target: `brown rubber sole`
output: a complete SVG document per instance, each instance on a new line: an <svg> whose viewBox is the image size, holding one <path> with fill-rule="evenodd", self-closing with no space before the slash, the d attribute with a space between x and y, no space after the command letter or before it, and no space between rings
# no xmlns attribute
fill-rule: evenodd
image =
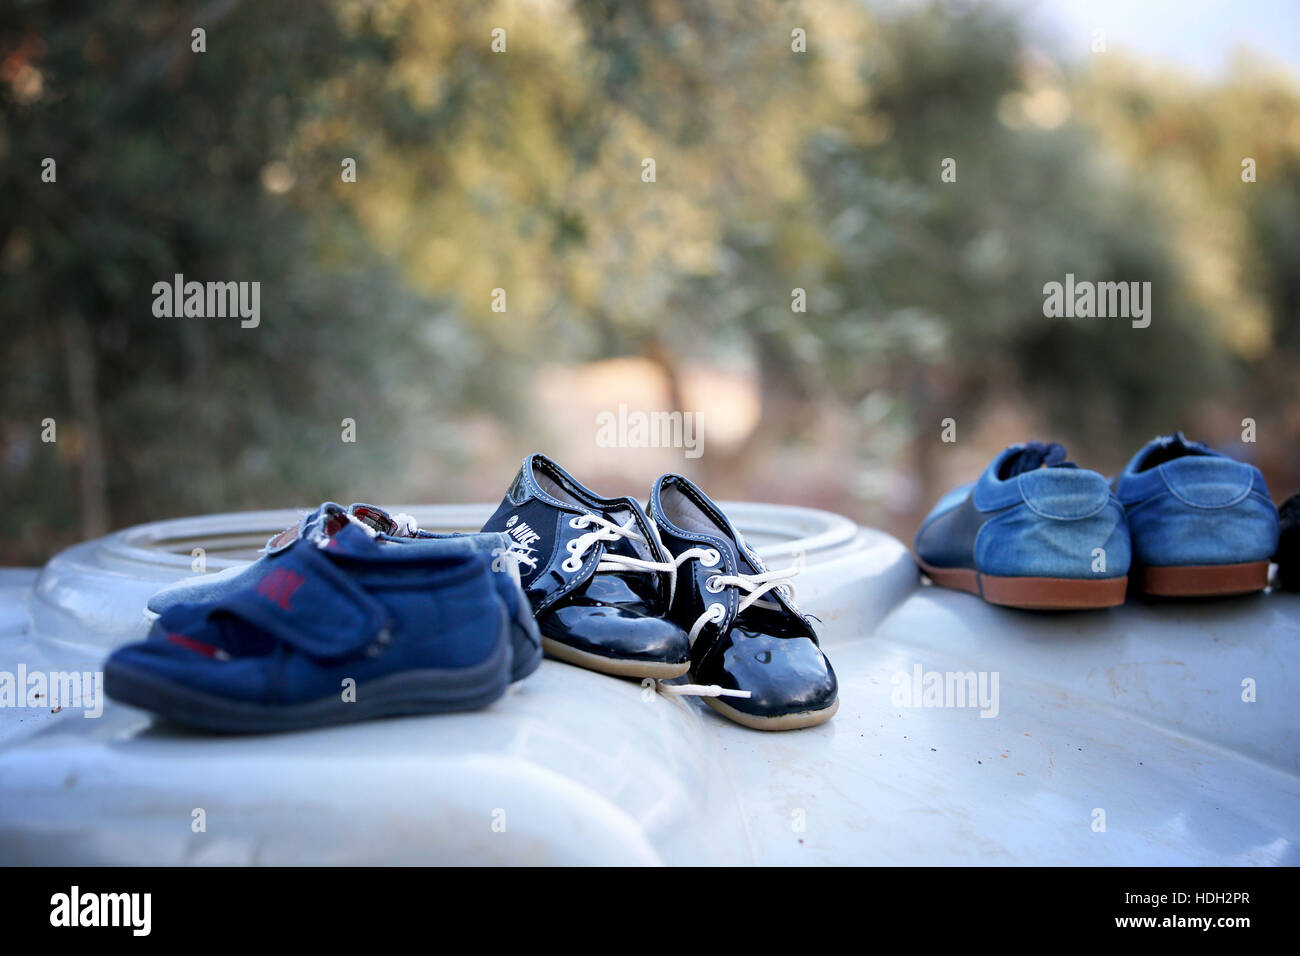
<svg viewBox="0 0 1300 956"><path fill-rule="evenodd" d="M685 675L689 669L691 662L668 663L609 658L572 648L543 635L542 647L547 654L557 659L591 670L614 676L639 678L668 679Z"/></svg>
<svg viewBox="0 0 1300 956"><path fill-rule="evenodd" d="M1081 579L1040 577L1002 577L987 575L968 569L948 569L933 567L918 559L918 563L924 572L936 585L964 591L981 597L992 604L1030 610L1076 610L1108 608L1124 604L1129 578Z"/></svg>
<svg viewBox="0 0 1300 956"><path fill-rule="evenodd" d="M748 728L763 731L780 731L800 729L826 723L837 712L839 705L838 697L829 707L820 710L795 713L771 717L760 717L740 711L723 702L721 698L705 697L704 702L725 717Z"/></svg>
<svg viewBox="0 0 1300 956"><path fill-rule="evenodd" d="M1165 597L1212 597L1248 594L1263 590L1268 584L1269 561L1265 560L1236 564L1187 566L1138 566L1133 569L1134 587L1149 595Z"/></svg>

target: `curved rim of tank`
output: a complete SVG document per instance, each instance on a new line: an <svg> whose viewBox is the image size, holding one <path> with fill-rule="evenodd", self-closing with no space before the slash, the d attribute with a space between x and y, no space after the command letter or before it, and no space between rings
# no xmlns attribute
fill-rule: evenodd
<svg viewBox="0 0 1300 956"><path fill-rule="evenodd" d="M257 553L271 536L297 522L304 510L283 509L246 512L224 513L162 520L136 525L108 535L97 542L100 556L111 563L144 566L157 570L190 570L194 549L203 548L207 567L215 571L244 563ZM810 562L831 557L852 546L862 530L848 517L819 509L797 506L747 502L724 502L720 504L764 560L802 555ZM492 504L396 505L386 510L411 514L424 529L440 532L477 530L496 508Z"/></svg>

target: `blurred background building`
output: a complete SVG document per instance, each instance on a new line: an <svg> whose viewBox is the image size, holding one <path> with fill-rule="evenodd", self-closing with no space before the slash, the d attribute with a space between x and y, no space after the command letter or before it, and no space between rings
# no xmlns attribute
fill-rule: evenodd
<svg viewBox="0 0 1300 956"><path fill-rule="evenodd" d="M498 500L524 453L543 449L600 491L643 494L660 471L683 470L718 497L807 503L835 509L908 538L940 491L975 474L1006 443L1033 437L1065 441L1077 461L1110 473L1151 435L1179 428L1262 466L1278 500L1300 489L1300 107L1298 9L1291 3L1012 3L510 0L156 3L24 1L0 17L0 309L6 362L0 380L0 564L36 564L70 542L143 520L218 510L313 505L324 498L395 503ZM1045 317L1043 285L1066 278L1152 283L1152 323ZM260 319L155 316L154 283L186 280L260 282ZM598 418L620 407L699 415L702 448L609 448L598 441ZM956 442L940 441L943 419L955 420ZM1243 419L1255 422L1257 442L1242 443Z"/></svg>

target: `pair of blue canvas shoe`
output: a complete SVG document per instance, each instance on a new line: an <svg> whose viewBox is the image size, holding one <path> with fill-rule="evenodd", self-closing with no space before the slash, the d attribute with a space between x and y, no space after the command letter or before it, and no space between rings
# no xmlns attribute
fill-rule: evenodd
<svg viewBox="0 0 1300 956"><path fill-rule="evenodd" d="M955 489L938 502L918 531L913 548L922 570L935 584L971 592L994 604L1033 609L1103 608L1122 604L1129 589L1160 597L1214 597L1255 592L1267 587L1269 562L1278 544L1279 518L1260 470L1177 435L1158 437L1141 449L1113 482L1068 461L1062 445L1034 443L1011 446L998 455L975 483Z"/></svg>
<svg viewBox="0 0 1300 956"><path fill-rule="evenodd" d="M232 732L288 730L386 716L468 710L486 706L539 666L542 655L539 633L520 585L508 538L496 534L440 535L420 531L372 506L327 503L269 542L265 554L250 566L161 590L148 603L156 618L147 640L118 649L105 664L106 691L116 700L198 729Z"/></svg>

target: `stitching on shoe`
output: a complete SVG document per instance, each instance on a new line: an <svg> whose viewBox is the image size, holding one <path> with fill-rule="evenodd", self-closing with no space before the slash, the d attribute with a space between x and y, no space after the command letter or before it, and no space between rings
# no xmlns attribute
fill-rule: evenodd
<svg viewBox="0 0 1300 956"><path fill-rule="evenodd" d="M1185 505L1202 510L1220 510L1240 503L1250 496L1253 490L1253 474L1249 476L1251 480L1247 482L1244 491L1236 498L1219 504L1212 505L1198 504L1183 497L1173 486L1169 481L1165 470L1160 469L1159 473L1162 481L1170 494Z"/></svg>
<svg viewBox="0 0 1300 956"><path fill-rule="evenodd" d="M1017 476L1019 492L1023 503L1036 515L1051 520L1069 521L1086 519L1100 515L1111 502L1111 495L1109 491L1099 506L1091 512L1079 515L1064 515L1054 514L1035 506L1026 493L1023 484L1018 482L1023 475Z"/></svg>

